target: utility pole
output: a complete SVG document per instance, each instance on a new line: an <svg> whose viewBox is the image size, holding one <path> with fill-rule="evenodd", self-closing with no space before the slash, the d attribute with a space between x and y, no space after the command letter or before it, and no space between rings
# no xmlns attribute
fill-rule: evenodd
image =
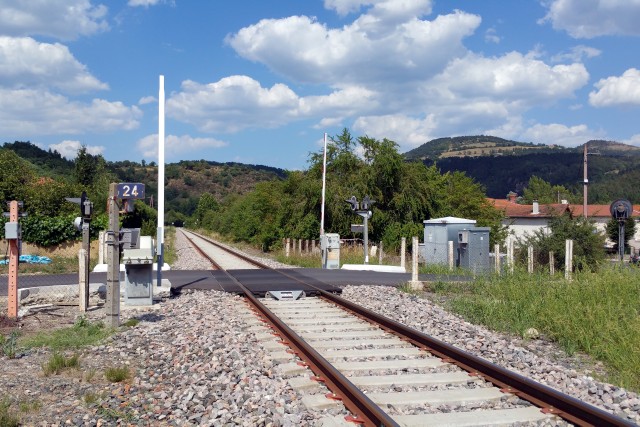
<svg viewBox="0 0 640 427"><path fill-rule="evenodd" d="M588 163L588 152L587 143L585 143L584 146L583 172L583 215L586 219L588 216L588 177L587 173Z"/></svg>
<svg viewBox="0 0 640 427"><path fill-rule="evenodd" d="M18 319L18 277L19 255L19 250L21 235L19 220L19 203L23 202L14 201L9 202L10 213L9 211L9 222L5 223L5 238L9 244L9 266L8 289L8 310L7 314L10 319Z"/></svg>
<svg viewBox="0 0 640 427"><path fill-rule="evenodd" d="M108 266L107 273L107 289L106 312L107 322L110 327L118 327L120 322L120 257L119 234L119 208L117 202L117 183L111 183L109 188L108 211L109 219L108 242L108 251L107 262Z"/></svg>

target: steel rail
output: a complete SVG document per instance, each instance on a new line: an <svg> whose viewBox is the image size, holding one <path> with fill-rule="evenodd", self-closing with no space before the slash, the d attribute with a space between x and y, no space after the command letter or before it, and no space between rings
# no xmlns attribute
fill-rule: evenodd
<svg viewBox="0 0 640 427"><path fill-rule="evenodd" d="M501 388L505 392L513 394L542 408L543 412L557 415L576 425L583 426L623 426L628 427L637 426L633 423L544 385L534 381L500 366L473 355L428 335L358 305L336 295L316 288L324 298L356 314L360 317L402 337L448 362L453 363L471 373L479 376Z"/></svg>
<svg viewBox="0 0 640 427"><path fill-rule="evenodd" d="M223 270L223 268L211 257L207 255L193 239L192 237L191 237L185 232L181 230L189 242L191 242L192 246L198 253L209 261L216 270ZM203 238L201 236L195 233L191 233L201 238Z"/></svg>
<svg viewBox="0 0 640 427"><path fill-rule="evenodd" d="M395 427L399 425L387 414L314 349L255 297L251 291L247 288L230 273L218 266L242 291L246 299L259 315L265 319L283 340L283 344L289 345L297 356L301 359L328 388L333 394L332 398L342 401L346 408L354 415L353 421L358 422L368 427L377 427L382 426ZM209 255L201 251L202 255L214 265L218 265ZM237 255L237 253L217 244L221 248ZM263 264L264 268L274 270ZM208 239L203 238L210 243L214 243ZM197 247L196 243L191 240L192 244Z"/></svg>
<svg viewBox="0 0 640 427"><path fill-rule="evenodd" d="M280 270L274 270L287 277L318 291L321 297L392 333L441 358L446 362L451 363L498 386L505 392L513 394L541 408L543 412L556 415L576 425L583 426L599 426L633 427L637 425L577 399L474 355L461 350L436 338L381 315L301 280ZM295 348L295 352L308 363L316 375L326 379L328 387L336 394L353 393L353 398L345 398L344 402L346 407L355 414L367 417L365 411L381 412L380 408L365 395L267 308L257 300L250 290L225 271L241 288L247 298L276 329L283 338ZM365 426L398 425L390 417L386 423L379 420L372 415L372 421L366 421ZM358 402L358 395L366 399L365 404Z"/></svg>
<svg viewBox="0 0 640 427"><path fill-rule="evenodd" d="M226 247L213 240L209 238L196 233L190 231L189 233L193 234L202 239L215 246L236 256L246 262L262 269L267 269L272 270L272 268L263 263L255 260L248 256ZM203 253L200 249L199 252L212 262L212 264L216 265L218 269L222 270L217 263L211 259L212 258ZM191 239L189 240L196 246L195 242Z"/></svg>
<svg viewBox="0 0 640 427"><path fill-rule="evenodd" d="M394 427L399 425L386 413L310 345L281 320L254 296L251 291L238 282L246 298L251 304L273 327L282 338L284 344L290 345L297 356L301 358L314 373L334 394L326 397L341 400L344 405L355 417L351 417L352 421L363 425L367 427L382 426Z"/></svg>

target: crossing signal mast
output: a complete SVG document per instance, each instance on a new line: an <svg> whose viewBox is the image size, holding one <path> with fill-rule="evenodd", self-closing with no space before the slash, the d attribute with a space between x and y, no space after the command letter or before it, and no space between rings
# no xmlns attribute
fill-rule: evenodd
<svg viewBox="0 0 640 427"><path fill-rule="evenodd" d="M372 215L372 211L370 210L375 201L366 196L362 199L362 203L359 203L355 195L344 201L350 205L352 211L363 218L364 220L362 225L358 224L352 224L351 229L352 232L364 232L364 264L369 264L368 239L368 219L370 219Z"/></svg>

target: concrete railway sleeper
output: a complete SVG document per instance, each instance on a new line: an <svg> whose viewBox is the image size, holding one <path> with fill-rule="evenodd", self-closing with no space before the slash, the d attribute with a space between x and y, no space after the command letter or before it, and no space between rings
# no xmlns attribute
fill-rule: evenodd
<svg viewBox="0 0 640 427"><path fill-rule="evenodd" d="M350 426L359 424L367 426L447 426L566 424L585 426L631 426L636 425L604 411L468 353L316 287L319 297L296 300L259 299L227 270L230 278L242 289L248 303L268 330L258 335L265 347L273 351L273 359L281 362L281 369L291 375L290 384L304 395L303 400L308 407L319 409L342 403L351 414L344 417L333 417L323 420L325 426ZM211 256L203 252L204 256L215 263ZM301 280L278 271L290 279ZM312 284L302 283L306 287L314 288Z"/></svg>

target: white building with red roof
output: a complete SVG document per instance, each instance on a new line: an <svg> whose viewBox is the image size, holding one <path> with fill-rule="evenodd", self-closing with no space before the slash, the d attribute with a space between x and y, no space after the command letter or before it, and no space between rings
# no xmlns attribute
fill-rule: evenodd
<svg viewBox="0 0 640 427"><path fill-rule="evenodd" d="M509 227L510 234L519 240L535 231L542 229L548 229L550 218L564 213L568 213L573 217L583 216L584 206L580 204L559 203L555 204L539 204L535 202L529 205L516 203L517 193L510 192L507 199L488 199L496 208L506 214L502 224ZM594 222L598 231L606 234L606 226L611 218L610 205L587 205L587 217ZM640 248L640 227L636 226L636 234L629 240L629 245L637 249ZM633 217L640 217L640 205L633 205Z"/></svg>

